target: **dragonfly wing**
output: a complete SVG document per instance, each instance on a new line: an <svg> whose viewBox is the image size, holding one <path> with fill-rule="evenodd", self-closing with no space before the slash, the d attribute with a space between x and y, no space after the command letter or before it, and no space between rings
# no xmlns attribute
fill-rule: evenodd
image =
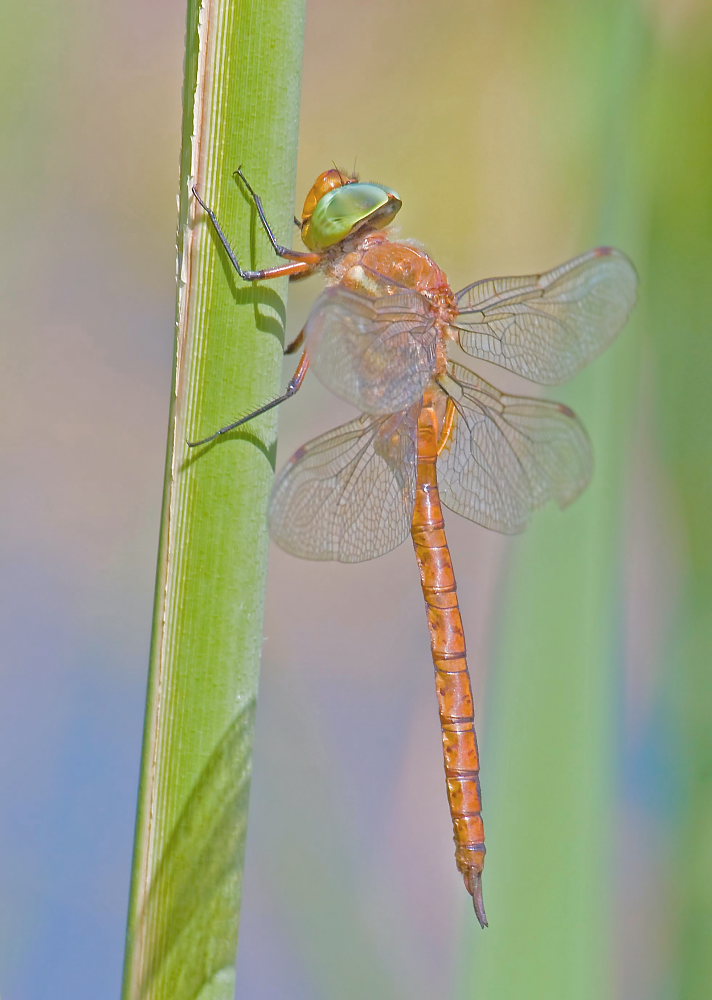
<svg viewBox="0 0 712 1000"><path fill-rule="evenodd" d="M489 279L469 285L456 295L460 312L454 325L458 329L460 345L468 354L497 364L535 382L552 385L567 380L607 347L624 325L636 299L637 275L631 262L623 253L611 248L598 248L540 275Z"/></svg>
<svg viewBox="0 0 712 1000"><path fill-rule="evenodd" d="M337 285L326 289L317 301L306 324L305 339L312 369L326 387L364 412L376 415L402 411L420 398L436 368L436 328L434 315L426 299L414 290L404 290L374 298Z"/></svg>
<svg viewBox="0 0 712 1000"><path fill-rule="evenodd" d="M379 419L362 416L319 437L298 449L276 479L270 503L270 532L274 541L283 549L301 558L358 562L381 556L398 545L409 535L415 498L417 449L416 445L417 405L409 411Z"/></svg>
<svg viewBox="0 0 712 1000"><path fill-rule="evenodd" d="M516 533L524 528L533 510L554 499L562 508L575 499L589 483L592 469L592 454L588 436L575 414L565 405L539 399L503 394L463 366L452 364L450 369L455 385L448 380L444 386L455 403L458 413L450 439L438 458L438 477L442 501L447 507L481 525L506 533Z"/></svg>

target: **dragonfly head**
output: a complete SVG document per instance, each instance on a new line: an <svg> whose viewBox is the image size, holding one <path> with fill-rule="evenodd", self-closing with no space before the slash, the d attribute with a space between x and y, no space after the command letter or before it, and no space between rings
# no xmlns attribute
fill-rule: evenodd
<svg viewBox="0 0 712 1000"><path fill-rule="evenodd" d="M330 169L319 176L309 192L305 201L302 218L302 240L310 250L321 251L337 244L365 225L378 229L389 224L401 207L401 200L395 192L381 185L361 182L336 169Z"/></svg>

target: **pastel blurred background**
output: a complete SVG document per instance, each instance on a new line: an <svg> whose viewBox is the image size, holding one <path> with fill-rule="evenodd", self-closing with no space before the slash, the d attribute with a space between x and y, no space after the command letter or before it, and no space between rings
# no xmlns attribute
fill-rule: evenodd
<svg viewBox="0 0 712 1000"><path fill-rule="evenodd" d="M598 243L615 243L635 259L642 285L634 320L608 354L554 396L575 406L592 434L597 461L596 482L572 509L542 512L526 536L509 542L452 515L448 522L476 686L489 845L485 888L491 927L480 932L453 862L427 635L411 546L360 567L305 563L272 551L238 972L238 996L248 998L412 998L695 1000L712 996L712 12L703 0L401 2L348 4L311 0L307 27L297 205L316 174L334 162L396 188L403 198L399 233L422 241L458 287L480 277L544 270ZM3 1000L116 997L120 985L171 371L174 300L174 244L184 9L160 0L109 5L47 3L7 6L0 21L3 156L0 605L0 991ZM304 441L349 416L313 380L282 416L279 463ZM288 332L296 333L320 287L318 280L292 290ZM291 835L285 842L273 832L286 815Z"/></svg>

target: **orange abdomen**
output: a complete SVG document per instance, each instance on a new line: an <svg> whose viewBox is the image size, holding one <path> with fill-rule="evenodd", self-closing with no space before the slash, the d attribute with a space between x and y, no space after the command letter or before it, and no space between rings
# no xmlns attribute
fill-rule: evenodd
<svg viewBox="0 0 712 1000"><path fill-rule="evenodd" d="M438 420L433 406L427 401L421 411L418 424L418 475L416 501L412 525L412 537L419 566L431 641L442 735L447 791L454 832L456 864L472 897L477 917L483 927L487 923L482 899L481 878L485 855L485 842L479 776L479 757L474 721L474 706L466 655L466 647L453 568L446 537L437 483Z"/></svg>

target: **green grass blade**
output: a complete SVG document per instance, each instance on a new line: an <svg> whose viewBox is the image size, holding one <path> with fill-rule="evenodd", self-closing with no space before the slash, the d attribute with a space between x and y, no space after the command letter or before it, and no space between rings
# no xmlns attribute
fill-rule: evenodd
<svg viewBox="0 0 712 1000"><path fill-rule="evenodd" d="M202 437L274 396L279 390L286 287L284 281L263 287L241 285L190 194L191 182L217 211L241 259L249 266L268 266L274 257L246 197L231 175L240 163L263 198L271 223L284 243L291 239L301 62L305 4L291 0L199 3L189 0L179 207L176 351L142 769L125 967L124 998L232 998L249 783L252 727L261 645L267 539L264 513L274 464L274 412L207 448L189 452L185 441Z"/></svg>

